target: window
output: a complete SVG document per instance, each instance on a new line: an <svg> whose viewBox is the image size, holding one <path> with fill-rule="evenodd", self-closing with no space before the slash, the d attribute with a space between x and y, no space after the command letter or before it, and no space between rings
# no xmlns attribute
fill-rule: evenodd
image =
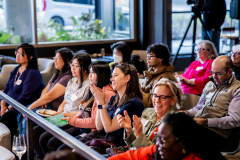
<svg viewBox="0 0 240 160"><path fill-rule="evenodd" d="M191 5L188 5L186 0L172 0L172 54L176 54L178 48L186 30L190 20L193 13L192 11L191 13ZM192 24L189 30L183 45L186 47L181 47L179 54L189 54L191 53L191 49L193 32L193 24ZM221 28L228 27L235 27L236 30L238 30L238 20L232 19L230 17L230 12L229 14L231 0L226 0L227 11L226 15L225 20ZM229 46L230 41L222 38L220 38L220 42L219 46L220 50L220 53L225 53L229 51L230 51L230 44ZM196 43L200 41L202 38L202 26L199 20L197 21L196 42Z"/></svg>
<svg viewBox="0 0 240 160"><path fill-rule="evenodd" d="M134 38L134 23L133 12L130 13L130 8L134 9L134 1L124 0L39 0L31 1L27 0L23 0L20 2L13 0L0 0L0 44L19 44L25 42L40 44L66 42L93 41L132 39ZM34 3L36 6L36 18L34 16L32 7ZM36 28L34 28L34 22L35 18L37 23ZM3 2L7 4L3 6ZM33 35L37 35L36 39ZM21 18L14 18L19 17Z"/></svg>

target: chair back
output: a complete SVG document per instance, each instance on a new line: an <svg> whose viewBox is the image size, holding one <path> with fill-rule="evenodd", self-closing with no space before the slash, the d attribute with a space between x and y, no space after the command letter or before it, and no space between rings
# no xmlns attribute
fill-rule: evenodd
<svg viewBox="0 0 240 160"><path fill-rule="evenodd" d="M133 50L132 53L132 55L139 55L140 59L142 59L144 62L146 66L146 68L148 68L147 61L146 57L147 59L147 54L146 50Z"/></svg>
<svg viewBox="0 0 240 160"><path fill-rule="evenodd" d="M181 110L188 110L196 106L199 101L200 96L191 94L184 94L185 98L183 101L183 108L182 106Z"/></svg>
<svg viewBox="0 0 240 160"><path fill-rule="evenodd" d="M53 75L55 69L54 62L52 59L42 58L38 58L38 63L40 72L42 76L44 84L47 85L49 81Z"/></svg>

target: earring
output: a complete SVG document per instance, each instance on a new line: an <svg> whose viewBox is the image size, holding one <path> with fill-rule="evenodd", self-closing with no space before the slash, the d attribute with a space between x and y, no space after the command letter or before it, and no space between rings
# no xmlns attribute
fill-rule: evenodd
<svg viewBox="0 0 240 160"><path fill-rule="evenodd" d="M186 153L186 151L184 147L182 150L182 154L185 155Z"/></svg>

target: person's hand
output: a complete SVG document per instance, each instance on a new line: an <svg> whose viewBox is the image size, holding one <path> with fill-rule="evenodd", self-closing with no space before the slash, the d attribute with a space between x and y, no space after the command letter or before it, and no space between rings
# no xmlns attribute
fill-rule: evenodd
<svg viewBox="0 0 240 160"><path fill-rule="evenodd" d="M132 122L134 129L134 136L135 134L136 138L140 138L139 137L142 133L142 128L143 126L141 122L141 118L137 118L139 117L135 115L133 115L133 124Z"/></svg>
<svg viewBox="0 0 240 160"><path fill-rule="evenodd" d="M98 103L100 105L105 105L105 94L104 90L102 91L103 90L99 88L92 84L90 84L90 90L93 95L95 99Z"/></svg>
<svg viewBox="0 0 240 160"><path fill-rule="evenodd" d="M9 110L13 109L13 108L10 104L8 107Z"/></svg>
<svg viewBox="0 0 240 160"><path fill-rule="evenodd" d="M197 124L204 126L207 125L207 121L208 123L207 119L203 118L194 118L194 120L195 120Z"/></svg>
<svg viewBox="0 0 240 160"><path fill-rule="evenodd" d="M126 129L126 132L131 132L132 128L131 124L131 120L129 116L128 115L127 111L125 109L124 111L124 116L126 117L124 117L120 114L117 115L117 119L120 126Z"/></svg>
<svg viewBox="0 0 240 160"><path fill-rule="evenodd" d="M42 108L47 108L47 104L43 105L42 104Z"/></svg>
<svg viewBox="0 0 240 160"><path fill-rule="evenodd" d="M1 117L7 110L8 112L8 108L5 106L1 106Z"/></svg>
<svg viewBox="0 0 240 160"><path fill-rule="evenodd" d="M53 116L63 113L61 112L57 112L52 114L50 115Z"/></svg>
<svg viewBox="0 0 240 160"><path fill-rule="evenodd" d="M69 121L70 117L65 117L60 120L65 120Z"/></svg>
<svg viewBox="0 0 240 160"><path fill-rule="evenodd" d="M182 113L186 113L184 114L189 115L188 111L180 110L178 111L177 112L177 113L181 112Z"/></svg>

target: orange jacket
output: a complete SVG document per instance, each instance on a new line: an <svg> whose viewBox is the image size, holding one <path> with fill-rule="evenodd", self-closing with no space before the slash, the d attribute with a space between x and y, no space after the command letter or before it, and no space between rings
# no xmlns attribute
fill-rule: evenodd
<svg viewBox="0 0 240 160"><path fill-rule="evenodd" d="M73 126L81 128L90 128L95 129L96 127L95 122L95 118L97 113L97 109L98 109L96 100L95 100L92 108L91 117L87 118L81 118L73 117L69 118L69 119L68 123ZM108 85L103 88L103 89L105 92L105 97L106 107L111 97L116 94L114 90L113 90L111 86Z"/></svg>
<svg viewBox="0 0 240 160"><path fill-rule="evenodd" d="M149 145L151 146L139 148L138 150L131 150L124 153L118 154L114 156L108 158L108 160L146 160L151 159L149 160L153 159L148 157L151 156L152 156L156 150L156 145ZM200 157L193 153L190 154L186 157L183 159L181 160L205 160L201 158Z"/></svg>

